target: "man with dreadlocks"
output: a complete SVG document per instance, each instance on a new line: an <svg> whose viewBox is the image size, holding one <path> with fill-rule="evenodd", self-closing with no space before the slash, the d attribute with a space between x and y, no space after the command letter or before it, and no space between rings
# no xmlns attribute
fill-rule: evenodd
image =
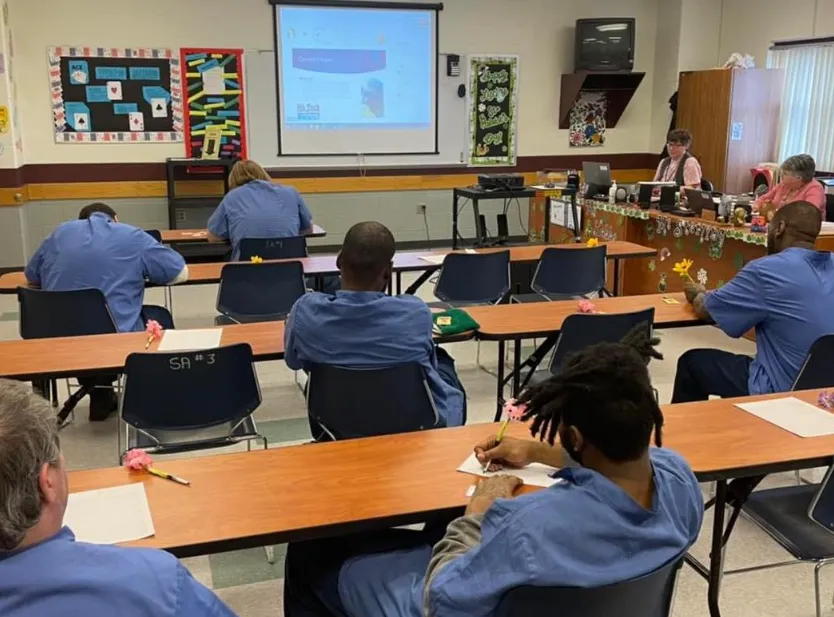
<svg viewBox="0 0 834 617"><path fill-rule="evenodd" d="M540 441L505 438L497 445L493 436L474 447L480 462L516 468L536 461L560 467L559 482L550 488L511 499L521 481L509 475L494 476L479 484L464 515L452 522L432 551L428 536L405 536L406 530L389 530L392 535L378 534L334 541L340 548L322 551L288 554L284 605L287 617L329 616L376 617L487 617L492 615L506 592L521 585L599 587L647 574L679 557L695 541L702 522L703 504L697 481L685 461L674 452L660 448L663 417L653 395L647 365L650 357L661 358L643 325L620 343L595 345L567 359L559 374L523 393L519 402L526 404L526 419L532 420L531 431ZM657 448L649 448L653 431Z"/></svg>

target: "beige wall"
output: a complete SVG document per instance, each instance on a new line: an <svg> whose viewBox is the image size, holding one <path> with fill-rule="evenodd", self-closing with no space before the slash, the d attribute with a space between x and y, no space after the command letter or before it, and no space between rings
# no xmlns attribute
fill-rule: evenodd
<svg viewBox="0 0 834 617"><path fill-rule="evenodd" d="M159 161L169 156L182 156L182 144L55 144L52 131L47 69L47 47L60 45L138 47L222 46L249 49L273 48L272 14L266 0L144 0L138 12L134 0L75 0L70 11L61 0L11 0L18 5L14 22L20 80L20 92L24 101L22 117L27 163L141 161ZM572 70L574 22L579 17L630 16L638 18L636 68L648 74L617 128L609 131L605 153L640 152L649 148L652 122L657 4L663 0L446 0L440 20L440 51L459 53L508 53L521 55L521 87L519 99L519 155L569 154L567 132L557 127L560 74ZM215 16L195 24L191 21L194 15Z"/></svg>

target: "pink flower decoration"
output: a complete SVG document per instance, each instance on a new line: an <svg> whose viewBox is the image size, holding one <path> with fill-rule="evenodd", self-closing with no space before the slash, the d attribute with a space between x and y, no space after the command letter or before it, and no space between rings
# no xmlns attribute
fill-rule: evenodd
<svg viewBox="0 0 834 617"><path fill-rule="evenodd" d="M579 301L578 306L578 310L582 313L596 313L596 307L591 301L583 299Z"/></svg>
<svg viewBox="0 0 834 617"><path fill-rule="evenodd" d="M660 261L662 262L670 256L671 256L671 251L667 247L663 247L660 252Z"/></svg>
<svg viewBox="0 0 834 617"><path fill-rule="evenodd" d="M161 325L157 321L153 320L148 320L146 328L146 332L148 336L154 339L159 339L162 337L163 329Z"/></svg>
<svg viewBox="0 0 834 617"><path fill-rule="evenodd" d="M509 420L517 421L521 420L526 410L526 404L518 404L515 398L506 401L503 407L503 411Z"/></svg>
<svg viewBox="0 0 834 617"><path fill-rule="evenodd" d="M834 392L820 392L818 399L818 406L826 409L830 410L834 409Z"/></svg>
<svg viewBox="0 0 834 617"><path fill-rule="evenodd" d="M123 459L122 464L130 470L139 471L145 470L152 465L152 459L144 450L138 449L132 449L125 454Z"/></svg>

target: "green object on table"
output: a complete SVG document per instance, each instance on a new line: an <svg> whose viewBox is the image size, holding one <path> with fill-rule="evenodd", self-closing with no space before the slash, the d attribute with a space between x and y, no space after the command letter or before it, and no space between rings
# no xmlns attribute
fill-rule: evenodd
<svg viewBox="0 0 834 617"><path fill-rule="evenodd" d="M433 314L433 331L437 334L444 336L454 335L478 329L479 325L467 312L461 309L451 309Z"/></svg>

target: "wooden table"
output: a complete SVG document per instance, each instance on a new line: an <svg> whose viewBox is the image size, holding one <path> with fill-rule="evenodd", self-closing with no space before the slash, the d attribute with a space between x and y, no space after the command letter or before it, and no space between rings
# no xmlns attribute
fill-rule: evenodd
<svg viewBox="0 0 834 617"><path fill-rule="evenodd" d="M422 257L434 257L446 255L450 251L401 251L394 254L394 269L397 275L397 294L402 292L401 273L407 272L423 271L423 275L407 289L406 293L413 293L435 272L440 269L441 265L428 262ZM275 260L279 261L301 261L306 275L318 277L339 274L336 264L337 254L325 254L294 260ZM213 262L215 263L193 264L189 265L189 279L183 285L215 284L219 282L222 269L228 262ZM627 242L608 242L608 258L618 264L620 259L651 256L657 252L653 249L644 247ZM512 261L518 263L532 263L538 261L542 252L549 245L524 245L509 248ZM0 275L0 294L15 294L18 287L27 285L24 273L19 271ZM580 248L585 245L557 245L566 250ZM479 252L494 252L508 248L480 249Z"/></svg>
<svg viewBox="0 0 834 617"><path fill-rule="evenodd" d="M498 426L487 424L333 443L295 446L271 450L165 462L164 469L192 481L190 488L120 468L72 472L69 476L70 491L78 492L144 481L157 535L130 544L167 550L180 557L185 557L421 522L433 515L457 515L467 504L466 490L474 481L473 477L455 471L477 441L496 432ZM739 399L718 399L706 402L664 406L664 444L684 455L701 482L717 481L712 557L708 571L710 613L718 617L718 598L723 555L722 540L728 480L768 473L791 471L831 464L834 451L834 436L802 439L733 406ZM512 424L509 433L520 437L526 435L526 426ZM798 398L815 403L818 391L795 394ZM746 399L755 400L785 396L773 395Z"/></svg>
<svg viewBox="0 0 834 617"><path fill-rule="evenodd" d="M191 243L208 242L207 229L178 229L176 230L160 230L163 243ZM328 234L322 227L314 224L312 232L305 235L308 237L324 237Z"/></svg>
<svg viewBox="0 0 834 617"><path fill-rule="evenodd" d="M496 411L495 419L499 420L504 401L504 386L512 380L512 396L517 397L519 393L522 369L535 370L545 353L541 349L551 349L566 317L578 313L578 303L575 299L557 302L519 303L485 307L470 307L465 309L479 325L476 336L480 340L498 342L498 357ZM683 293L603 298L592 300L598 312L610 314L634 312L651 308L655 309L654 328L671 328L686 327L705 323L697 317L691 305L687 302ZM544 338L543 342L524 364L521 363L521 339ZM505 349L507 341L514 341L513 370L505 377ZM674 299L678 304L667 304L664 299Z"/></svg>

